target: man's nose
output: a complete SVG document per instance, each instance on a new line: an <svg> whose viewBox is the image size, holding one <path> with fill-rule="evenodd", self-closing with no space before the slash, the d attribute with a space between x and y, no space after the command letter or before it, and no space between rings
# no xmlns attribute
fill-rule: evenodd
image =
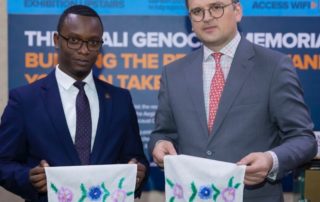
<svg viewBox="0 0 320 202"><path fill-rule="evenodd" d="M80 47L79 50L80 53L84 54L88 54L90 52L88 48L88 42L87 41L83 41L83 42Z"/></svg>

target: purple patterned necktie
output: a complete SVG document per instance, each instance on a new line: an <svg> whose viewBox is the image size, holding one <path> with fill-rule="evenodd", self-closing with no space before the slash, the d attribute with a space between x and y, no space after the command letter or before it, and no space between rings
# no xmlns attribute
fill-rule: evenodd
<svg viewBox="0 0 320 202"><path fill-rule="evenodd" d="M91 115L89 102L87 97L85 93L84 86L87 83L80 81L76 81L73 85L79 89L79 90L78 94L76 98L76 128L75 143L75 147L78 153L78 155L83 166L84 165L88 165L90 161L91 141L92 124L91 119Z"/></svg>

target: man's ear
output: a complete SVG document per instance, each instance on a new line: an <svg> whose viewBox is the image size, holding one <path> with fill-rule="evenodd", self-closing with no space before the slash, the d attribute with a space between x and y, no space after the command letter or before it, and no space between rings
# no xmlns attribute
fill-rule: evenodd
<svg viewBox="0 0 320 202"><path fill-rule="evenodd" d="M236 19L238 23L241 21L243 14L242 7L240 3L239 2L235 4Z"/></svg>
<svg viewBox="0 0 320 202"><path fill-rule="evenodd" d="M60 48L59 41L59 36L57 32L55 32L53 38L54 41L54 45L55 49L59 49Z"/></svg>

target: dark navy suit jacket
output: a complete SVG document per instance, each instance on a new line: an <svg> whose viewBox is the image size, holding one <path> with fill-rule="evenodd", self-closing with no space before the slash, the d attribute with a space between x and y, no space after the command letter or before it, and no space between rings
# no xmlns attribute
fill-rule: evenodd
<svg viewBox="0 0 320 202"><path fill-rule="evenodd" d="M2 116L0 128L0 185L12 192L28 200L37 201L47 201L46 194L38 194L29 181L29 173L30 169L36 166L43 159L47 161L50 166L72 166L81 164L69 132L64 112L54 71L52 71L47 77L36 82L30 85L24 86L10 91L9 100ZM97 130L94 145L92 151L90 165L106 164L127 163L132 157L143 163L148 169L148 164L144 154L135 111L130 94L127 90L118 88L94 78L98 95L100 110Z"/></svg>

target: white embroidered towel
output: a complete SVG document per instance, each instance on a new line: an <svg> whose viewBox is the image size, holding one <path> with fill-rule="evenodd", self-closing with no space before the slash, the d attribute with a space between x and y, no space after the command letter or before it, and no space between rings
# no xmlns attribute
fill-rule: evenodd
<svg viewBox="0 0 320 202"><path fill-rule="evenodd" d="M112 165L77 166L55 167L46 167L45 169L47 181L48 197L48 202L88 202L92 201L99 202L134 202L134 194L137 170L137 165L133 164L114 164Z"/></svg>
<svg viewBox="0 0 320 202"><path fill-rule="evenodd" d="M199 202L203 201L210 202L208 201L221 202L243 202L243 197L245 166L241 165L241 166L231 163L184 155L169 155L164 157L165 185L166 202Z"/></svg>

